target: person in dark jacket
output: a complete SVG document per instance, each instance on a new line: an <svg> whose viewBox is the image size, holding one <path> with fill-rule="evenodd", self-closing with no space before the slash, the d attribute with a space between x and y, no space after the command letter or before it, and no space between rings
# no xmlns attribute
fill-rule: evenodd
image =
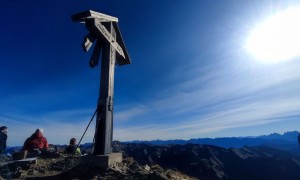
<svg viewBox="0 0 300 180"><path fill-rule="evenodd" d="M48 142L46 138L43 135L43 129L40 129L40 128L36 130L35 133L32 134L31 137L27 138L25 142L24 143L23 149L24 151L33 152L39 150L47 150L48 146Z"/></svg>
<svg viewBox="0 0 300 180"><path fill-rule="evenodd" d="M6 126L2 126L1 128L0 126L0 154L4 153L4 152L6 148L7 135L8 129Z"/></svg>
<svg viewBox="0 0 300 180"><path fill-rule="evenodd" d="M69 146L65 149L64 153L68 154L72 154L74 153L76 155L80 155L81 153L80 148L77 147L76 139L74 138L73 137L70 141L70 142Z"/></svg>

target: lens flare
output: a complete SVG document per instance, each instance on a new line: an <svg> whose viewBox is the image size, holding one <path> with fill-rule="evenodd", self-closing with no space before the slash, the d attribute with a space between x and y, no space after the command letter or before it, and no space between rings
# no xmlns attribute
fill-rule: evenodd
<svg viewBox="0 0 300 180"><path fill-rule="evenodd" d="M249 35L247 42L247 50L257 59L265 62L274 63L289 60L294 58L300 56L300 7L293 7L279 13L269 18L265 21L257 26Z"/></svg>

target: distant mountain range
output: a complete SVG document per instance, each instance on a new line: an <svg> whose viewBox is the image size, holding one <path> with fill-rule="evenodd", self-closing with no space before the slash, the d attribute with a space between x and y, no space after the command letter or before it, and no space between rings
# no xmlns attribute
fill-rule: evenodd
<svg viewBox="0 0 300 180"><path fill-rule="evenodd" d="M173 140L163 140L141 141L129 141L124 143L144 144L161 145L168 145L172 144L176 145L193 144L199 144L212 145L221 147L226 148L240 148L246 146L264 146L271 147L282 150L287 151L295 155L300 156L300 148L297 140L299 133L298 131L294 131L290 132L287 132L283 134L274 133L269 135L265 135L253 137L231 137L209 138L202 138L186 140L179 140L181 139Z"/></svg>

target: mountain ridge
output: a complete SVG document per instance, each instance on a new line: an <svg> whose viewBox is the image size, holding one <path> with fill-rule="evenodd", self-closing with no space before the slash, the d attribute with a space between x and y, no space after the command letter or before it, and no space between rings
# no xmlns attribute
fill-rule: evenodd
<svg viewBox="0 0 300 180"><path fill-rule="evenodd" d="M236 148L226 148L210 145L189 144L179 145L158 145L130 143L124 144L120 143L118 146L118 151L122 151L125 156L133 157L138 162L143 165L146 164L150 165L158 164L164 168L175 169L179 171L202 180L230 180L238 180L267 179L284 180L282 179L296 180L300 179L300 157L297 157L290 153L285 151L270 147L264 146Z"/></svg>
<svg viewBox="0 0 300 180"><path fill-rule="evenodd" d="M212 145L225 148L241 148L245 146L267 146L286 151L300 157L300 152L299 145L297 140L299 133L298 131L290 131L282 134L277 133L273 133L268 135L264 135L249 137L250 136L244 137L231 137L209 138L201 138L185 140L162 140L140 141L128 141L123 143L131 143L161 145L176 144L180 145L189 144L201 144Z"/></svg>
<svg viewBox="0 0 300 180"><path fill-rule="evenodd" d="M289 131L282 134L282 135L278 133L272 133L268 135L250 136L230 137L226 137L206 138L195 138L186 140L180 139L162 140L156 139L158 140L142 140L124 141L127 143L136 143L155 144L157 145L162 144L180 144L197 143L201 141L201 142L208 143L214 141L230 139L234 139L238 140L243 139L262 139L267 141L268 140L280 140L290 142L297 144L297 137L300 133L300 132L296 131Z"/></svg>

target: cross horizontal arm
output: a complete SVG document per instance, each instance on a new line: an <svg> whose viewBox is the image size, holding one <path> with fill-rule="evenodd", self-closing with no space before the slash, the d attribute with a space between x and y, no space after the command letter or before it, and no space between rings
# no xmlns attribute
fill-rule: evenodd
<svg viewBox="0 0 300 180"><path fill-rule="evenodd" d="M90 10L86 11L85 11L72 15L72 20L76 22L84 22L87 28L90 32L91 33L86 36L85 35L84 41L82 44L83 50L86 52L90 49L92 45L94 40L103 41L103 43L107 42L112 45L113 48L117 51L116 56L116 62L118 66L129 64L131 63L131 61L126 48L119 28L117 22L118 22L118 18ZM113 29L115 29L115 36L112 36L111 32L106 27L108 23L112 23Z"/></svg>
<svg viewBox="0 0 300 180"><path fill-rule="evenodd" d="M104 14L90 10L82 12L72 15L71 17L73 21L77 22L81 22L86 23L84 22L88 19L94 18L97 19L101 22L118 22L118 18Z"/></svg>
<svg viewBox="0 0 300 180"><path fill-rule="evenodd" d="M104 36L104 37L116 50L124 59L125 57L123 50L116 40L106 28L106 27L99 22L98 19L94 19L90 21L87 24L87 28L92 32L98 35L99 36ZM90 23L92 24L89 24Z"/></svg>

